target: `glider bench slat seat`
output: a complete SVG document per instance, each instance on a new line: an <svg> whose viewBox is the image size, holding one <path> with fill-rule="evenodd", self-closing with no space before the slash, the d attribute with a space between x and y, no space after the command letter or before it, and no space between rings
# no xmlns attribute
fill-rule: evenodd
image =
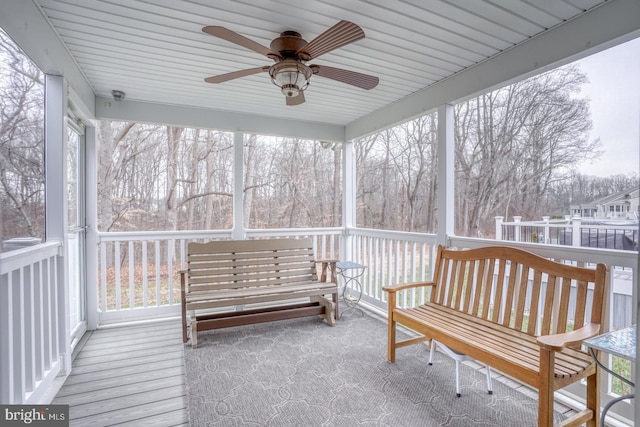
<svg viewBox="0 0 640 427"><path fill-rule="evenodd" d="M203 243L189 243L187 250L187 269L181 272L181 293L183 342L187 342L190 336L193 348L197 347L197 332L207 330L308 316L322 316L332 327L337 317L337 284L332 274L332 282L325 281L327 268L335 272L335 261L319 261L322 265L322 277L318 281L312 239L271 239L266 240L232 240ZM251 304L260 304L253 308L245 308ZM236 309L219 312L221 308Z"/></svg>
<svg viewBox="0 0 640 427"><path fill-rule="evenodd" d="M439 246L437 252L433 282L397 284L383 287L388 293L388 360L394 363L397 348L432 339L531 386L539 392L538 426L552 426L554 422L553 413L554 391L586 378L586 409L557 425L579 425L596 426L599 418L599 369L589 354L581 348L582 341L600 333L603 321L608 269L604 264L597 264L595 269L572 266L551 261L529 252L510 247L498 246L466 250L452 250ZM416 307L398 307L398 302L404 300L402 290L419 287L430 288L429 301ZM401 324L417 332L420 336L396 342L396 324Z"/></svg>

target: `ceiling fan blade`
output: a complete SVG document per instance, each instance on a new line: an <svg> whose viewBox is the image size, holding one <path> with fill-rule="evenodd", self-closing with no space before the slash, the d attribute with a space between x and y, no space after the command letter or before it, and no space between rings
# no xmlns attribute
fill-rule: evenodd
<svg viewBox="0 0 640 427"><path fill-rule="evenodd" d="M357 25L348 21L342 20L318 36L296 52L299 57L306 61L316 58L321 55L361 39L365 38L364 31Z"/></svg>
<svg viewBox="0 0 640 427"><path fill-rule="evenodd" d="M292 106L297 105L299 105L305 102L304 92L300 91L298 95L294 97L286 97L286 105Z"/></svg>
<svg viewBox="0 0 640 427"><path fill-rule="evenodd" d="M268 71L269 67L264 65L263 67L259 67L243 70L236 71L206 78L204 80L209 83L220 83L228 81L234 79Z"/></svg>
<svg viewBox="0 0 640 427"><path fill-rule="evenodd" d="M271 58L281 58L281 55L262 45L222 26L206 26L202 28L203 32L241 46Z"/></svg>
<svg viewBox="0 0 640 427"><path fill-rule="evenodd" d="M374 76L369 75L343 69L326 66L314 65L310 66L314 73L320 76L338 81L368 90L372 89L377 86L379 82L379 78Z"/></svg>

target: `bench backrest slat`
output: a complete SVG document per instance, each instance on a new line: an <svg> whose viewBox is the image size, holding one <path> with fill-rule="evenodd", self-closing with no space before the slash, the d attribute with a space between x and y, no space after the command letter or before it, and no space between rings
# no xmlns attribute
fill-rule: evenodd
<svg viewBox="0 0 640 427"><path fill-rule="evenodd" d="M547 335L553 333L553 326L552 321L554 317L557 317L557 306L554 302L556 299L556 293L559 288L556 284L556 277L552 275L549 275L547 281L547 286L545 287L544 304L544 312L542 318L541 334Z"/></svg>
<svg viewBox="0 0 640 427"><path fill-rule="evenodd" d="M312 241L309 237L304 239L285 239L226 241L214 241L206 243L188 243L187 270L189 287L197 290L214 289L234 289L261 286L276 286L280 284L290 284L317 281L316 265Z"/></svg>
<svg viewBox="0 0 640 427"><path fill-rule="evenodd" d="M506 266L506 260L499 260L498 264L499 264L497 279L496 283L494 301L491 320L495 323L499 323L499 320L504 313L501 312L502 308L503 308L502 304L503 300L502 297L504 289L504 282Z"/></svg>
<svg viewBox="0 0 640 427"><path fill-rule="evenodd" d="M251 265L244 265L236 267L230 266L219 267L213 266L208 266L204 268L198 265L192 264L191 274L191 278L221 276L227 276L231 274L237 277L259 273L270 272L281 272L281 274L291 275L312 274L312 268L308 262L293 262L261 265L255 263Z"/></svg>
<svg viewBox="0 0 640 427"><path fill-rule="evenodd" d="M588 284L582 281L577 283L576 311L575 315L577 323L581 323L585 317L585 308L587 297Z"/></svg>
<svg viewBox="0 0 640 427"><path fill-rule="evenodd" d="M569 309L571 290L571 283L570 279L566 278L562 278L560 301L559 305L558 318L558 329L555 333L562 333L567 332L566 327Z"/></svg>
<svg viewBox="0 0 640 427"><path fill-rule="evenodd" d="M509 327L512 321L514 312L513 308L517 294L516 280L518 275L518 265L511 265L506 294L504 308L504 314L502 324Z"/></svg>
<svg viewBox="0 0 640 427"><path fill-rule="evenodd" d="M485 280L486 272L485 270L486 266L486 262L483 260L477 260L479 267L478 273L477 277L474 277L475 281L475 287L473 303L471 305L472 309L471 314L477 314L480 307L479 306L481 298L482 288L482 284Z"/></svg>
<svg viewBox="0 0 640 427"><path fill-rule="evenodd" d="M536 335L537 327L537 322L539 310L540 297L542 281L542 272L536 269L533 273L533 283L531 289L531 295L528 312L529 312L528 320L527 325L527 333L530 335Z"/></svg>
<svg viewBox="0 0 640 427"><path fill-rule="evenodd" d="M520 265L518 271L519 271L518 290L518 294L517 305L515 306L516 320L514 326L516 330L522 330L524 319L524 315L527 292L529 271L529 267Z"/></svg>
<svg viewBox="0 0 640 427"><path fill-rule="evenodd" d="M464 293L463 307L463 311L468 312L470 307L471 297L472 299L472 293L476 283L472 280L469 284L465 286ZM466 271L467 277L473 277L476 271L477 266L477 262L474 260L470 260L472 261L467 262L467 267Z"/></svg>
<svg viewBox="0 0 640 427"><path fill-rule="evenodd" d="M603 323L607 267L603 264L598 264L595 269L559 263L520 249L496 246L479 249L463 250L449 250L439 246L434 273L436 287L432 292L432 301L502 325L508 326L534 336L565 332L581 327L588 322Z"/></svg>

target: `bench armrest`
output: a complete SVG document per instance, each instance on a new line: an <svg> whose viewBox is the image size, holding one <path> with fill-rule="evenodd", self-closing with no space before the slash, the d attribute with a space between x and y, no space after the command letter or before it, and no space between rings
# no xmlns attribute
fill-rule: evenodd
<svg viewBox="0 0 640 427"><path fill-rule="evenodd" d="M336 259L317 259L316 262L321 264L321 274L320 281L326 282L327 274L327 270L330 270L331 273L330 282L337 283L336 270L336 263L340 261Z"/></svg>
<svg viewBox="0 0 640 427"><path fill-rule="evenodd" d="M382 290L390 293L412 288L423 287L434 287L436 282L411 282L409 283L405 283L382 286Z"/></svg>
<svg viewBox="0 0 640 427"><path fill-rule="evenodd" d="M566 347L571 347L579 344L586 339L590 338L599 334L600 332L600 325L595 323L589 323L579 329L566 333L541 336L537 338L538 345L544 348L555 351L559 351Z"/></svg>

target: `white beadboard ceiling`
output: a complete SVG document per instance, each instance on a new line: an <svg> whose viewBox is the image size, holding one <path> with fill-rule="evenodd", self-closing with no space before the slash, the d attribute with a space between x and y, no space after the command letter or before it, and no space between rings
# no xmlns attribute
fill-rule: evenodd
<svg viewBox="0 0 640 427"><path fill-rule="evenodd" d="M33 0L50 23L97 96L110 97L113 89L124 91L128 100L178 105L340 125L345 125L503 52L597 7L606 2L600 0L306 0ZM368 91L313 75L304 105L286 107L284 97L263 73L220 84L204 83L204 77L271 64L269 58L201 32L203 26L223 26L266 46L284 30L297 30L308 42L342 19L354 22L363 28L366 38L321 56L310 62L378 76L381 80L377 87Z"/></svg>

